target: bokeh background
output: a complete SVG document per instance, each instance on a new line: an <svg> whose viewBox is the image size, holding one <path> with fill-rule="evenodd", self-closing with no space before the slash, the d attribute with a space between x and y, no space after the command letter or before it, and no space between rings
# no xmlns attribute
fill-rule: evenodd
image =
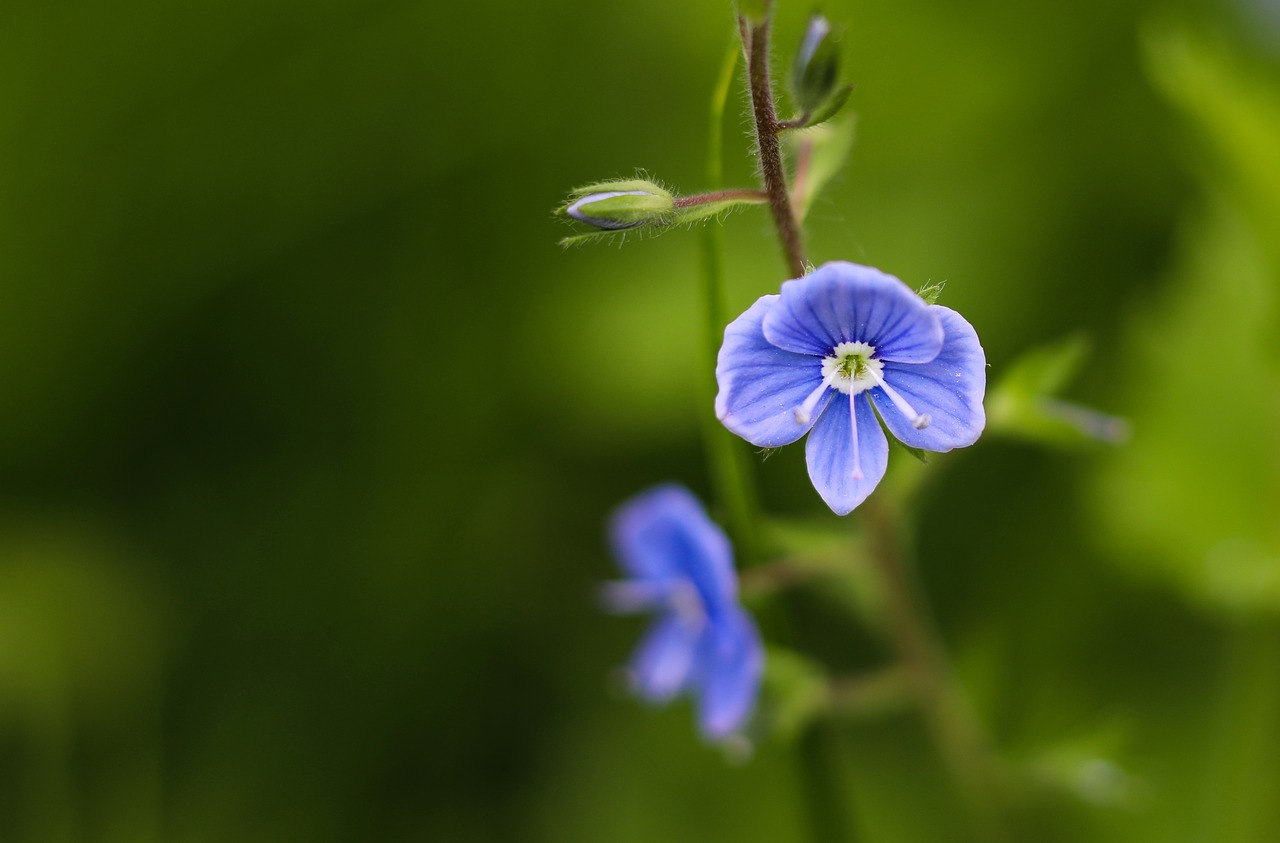
<svg viewBox="0 0 1280 843"><path fill-rule="evenodd" d="M601 527L612 505L655 481L679 480L705 495L697 233L562 251L550 211L573 185L645 171L686 192L702 189L708 95L733 30L730 3L346 0L5 0L0 7L0 839L7 841L770 841L798 839L804 828L802 778L786 743L764 740L748 763L732 763L697 739L688 705L653 711L628 700L615 677L643 624L599 614L591 589L613 573ZM1041 5L1002 0L828 0L824 11L840 24L858 129L851 165L810 215L810 258L871 262L917 286L945 279L945 299L979 329L995 382L1031 348L1083 334L1093 350L1065 397L1130 419L1129 445L1067 449L997 435L932 464L916 530L921 576L962 681L1002 753L1044 777L1043 795L1022 808L1026 841L1273 841L1280 818L1280 313L1280 7L1273 1L1097 0ZM917 719L905 711L835 729L850 817L867 841L962 840L948 786ZM725 220L734 308L776 288L784 270L762 212ZM813 594L797 598L814 639L842 670L883 662L884 643ZM774 513L824 518L796 447L757 467L762 497ZM734 113L726 124L729 182L751 183L747 124ZM781 2L777 49L793 49L809 7Z"/></svg>

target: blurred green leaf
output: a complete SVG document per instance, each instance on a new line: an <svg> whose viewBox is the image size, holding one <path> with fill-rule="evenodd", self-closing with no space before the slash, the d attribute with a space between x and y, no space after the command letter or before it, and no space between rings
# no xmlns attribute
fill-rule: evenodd
<svg viewBox="0 0 1280 843"><path fill-rule="evenodd" d="M798 219L804 219L817 196L845 166L854 142L856 119L851 115L844 119L784 134L784 141L795 170L792 191L792 204Z"/></svg>
<svg viewBox="0 0 1280 843"><path fill-rule="evenodd" d="M1280 612L1280 398L1280 315L1277 311L1280 271L1276 232L1280 227L1280 78L1229 50L1184 31L1165 28L1148 32L1147 53L1151 75L1199 136L1209 143L1210 163L1202 172L1208 195L1207 208L1196 214L1183 231L1180 252L1166 292L1137 315L1130 329L1123 370L1134 400L1130 411L1139 435L1104 472L1098 495L1099 519L1127 567L1177 588L1194 601L1215 610L1246 614Z"/></svg>
<svg viewBox="0 0 1280 843"><path fill-rule="evenodd" d="M1124 420L1058 399L1054 395L1068 384L1081 369L1088 354L1088 341L1079 335L1026 352L1014 362L991 391L987 403L989 433L1008 435L1050 445L1069 447L1095 444L1099 442L1118 443L1128 438L1128 425Z"/></svg>
<svg viewBox="0 0 1280 843"><path fill-rule="evenodd" d="M767 650L766 667L763 684L765 697L768 702L768 723L772 736L784 743L794 742L814 719L825 712L830 698L825 671L817 662L791 650L771 645Z"/></svg>

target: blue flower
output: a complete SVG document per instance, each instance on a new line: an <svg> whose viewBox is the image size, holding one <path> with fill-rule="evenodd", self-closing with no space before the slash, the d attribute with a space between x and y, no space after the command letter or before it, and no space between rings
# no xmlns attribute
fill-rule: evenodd
<svg viewBox="0 0 1280 843"><path fill-rule="evenodd" d="M910 447L940 452L974 444L984 428L985 356L972 325L950 308L928 304L898 279L869 267L833 261L801 279L784 282L779 295L765 295L727 327L717 363L716 415L729 430L757 446L771 448L791 443L807 433L806 453L809 475L820 496L836 514L848 514L870 494L886 472L889 445L876 415L896 438Z"/></svg>
<svg viewBox="0 0 1280 843"><path fill-rule="evenodd" d="M710 520L695 497L681 486L665 485L647 491L621 506L611 519L610 534L613 548L627 579L606 584L604 594L606 605L617 612L652 612L658 615L634 654L628 672L635 691L646 700L661 704L686 691L696 699L700 729L708 739L719 740L737 734L752 712L759 687L763 664L763 648L759 634L749 615L737 604L737 583L730 544L722 530Z"/></svg>

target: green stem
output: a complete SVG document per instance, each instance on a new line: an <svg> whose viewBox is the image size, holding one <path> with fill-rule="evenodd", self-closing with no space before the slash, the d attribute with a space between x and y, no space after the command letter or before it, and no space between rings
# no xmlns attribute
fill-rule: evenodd
<svg viewBox="0 0 1280 843"><path fill-rule="evenodd" d="M1001 771L984 731L969 708L952 675L938 632L933 625L919 585L915 580L904 549L904 527L897 511L874 497L863 503L861 509L871 539L870 555L884 590L887 629L910 688L948 773L963 798L979 837L995 843L1012 840L1003 809Z"/></svg>
<svg viewBox="0 0 1280 843"><path fill-rule="evenodd" d="M745 567L757 563L760 557L756 533L757 507L741 443L719 424L711 412L717 387L714 375L714 367L728 319L727 284L724 266L724 239L722 226L707 223L702 229L705 290L706 348L712 365L700 368L705 372L705 408L699 414L717 498L721 502L730 532L734 537L740 563ZM731 43L711 98L707 166L708 189L718 191L723 180L723 123L725 106L737 63L738 49Z"/></svg>
<svg viewBox="0 0 1280 843"><path fill-rule="evenodd" d="M801 775L804 783L803 794L807 806L812 838L819 843L839 843L855 840L849 819L850 797L848 788L842 786L839 754L840 748L837 731L831 721L816 721L801 737L798 748Z"/></svg>

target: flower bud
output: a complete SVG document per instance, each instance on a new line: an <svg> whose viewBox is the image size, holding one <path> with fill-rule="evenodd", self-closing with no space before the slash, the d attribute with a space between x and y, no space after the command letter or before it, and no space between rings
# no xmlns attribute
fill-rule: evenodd
<svg viewBox="0 0 1280 843"><path fill-rule="evenodd" d="M608 230L621 230L666 222L674 210L674 199L670 193L653 183L642 180L630 180L598 183L573 190L570 202L560 209L560 213L599 229Z"/></svg>
<svg viewBox="0 0 1280 843"><path fill-rule="evenodd" d="M810 17L805 34L796 56L792 80L793 95L800 110L806 113L814 112L830 98L835 90L839 71L839 53L830 23L822 14L815 14Z"/></svg>

